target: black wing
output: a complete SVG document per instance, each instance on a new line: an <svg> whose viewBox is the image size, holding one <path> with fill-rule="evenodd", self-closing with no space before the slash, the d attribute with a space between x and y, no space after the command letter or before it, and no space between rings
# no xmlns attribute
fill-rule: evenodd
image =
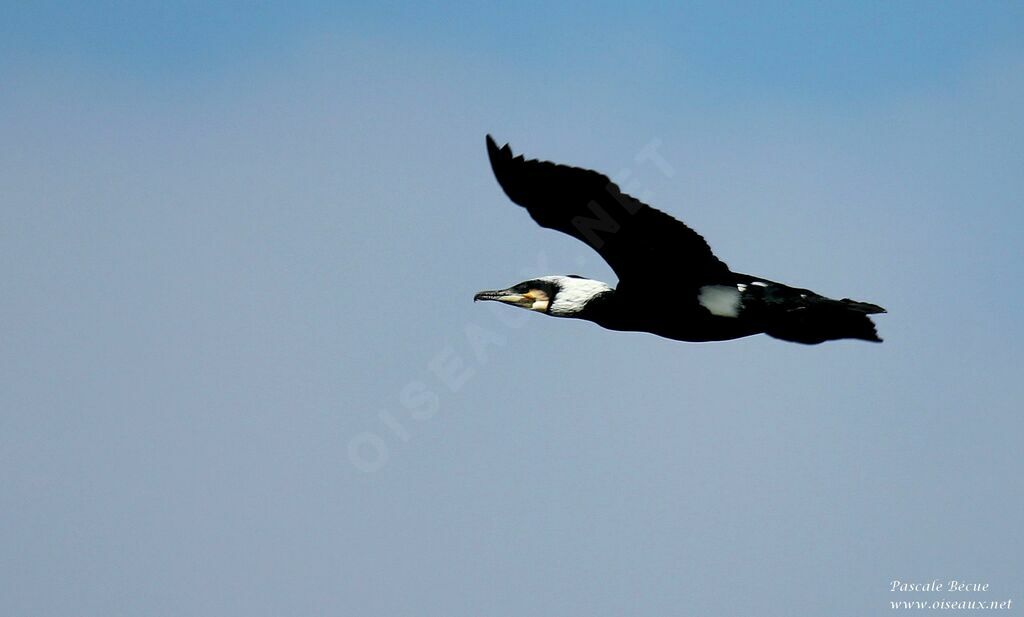
<svg viewBox="0 0 1024 617"><path fill-rule="evenodd" d="M486 139L490 161L498 182L512 201L526 208L533 219L541 226L561 231L585 242L595 249L617 274L621 282L668 277L675 283L698 284L717 281L729 273L728 267L714 255L704 238L676 219L624 193L605 175L589 170L534 160L524 160L522 155L514 157L508 144L499 149L489 134Z"/></svg>

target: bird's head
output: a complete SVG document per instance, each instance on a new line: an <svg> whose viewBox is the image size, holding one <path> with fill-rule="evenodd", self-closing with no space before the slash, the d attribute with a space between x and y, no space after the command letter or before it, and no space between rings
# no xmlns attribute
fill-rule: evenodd
<svg viewBox="0 0 1024 617"><path fill-rule="evenodd" d="M492 300L555 316L568 317L578 316L590 301L599 296L612 290L607 284L575 275L556 275L537 278L522 282L507 289L491 291L481 291L474 296L474 301L483 300Z"/></svg>

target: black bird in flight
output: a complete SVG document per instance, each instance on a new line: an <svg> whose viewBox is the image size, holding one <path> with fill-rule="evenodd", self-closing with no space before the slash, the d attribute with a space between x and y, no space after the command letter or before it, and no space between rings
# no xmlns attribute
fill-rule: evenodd
<svg viewBox="0 0 1024 617"><path fill-rule="evenodd" d="M868 315L886 312L881 306L847 299L833 300L811 291L732 271L714 255L704 238L678 220L622 192L607 176L593 171L513 156L509 145L499 148L488 134L486 141L490 163L499 184L512 201L525 208L539 225L568 234L591 245L612 268L620 279L617 287L575 275L542 277L526 281L504 290L478 292L473 300L493 300L555 316L588 320L610 330L647 332L671 339L695 342L727 340L762 333L783 340L807 344L847 338L881 342Z"/></svg>

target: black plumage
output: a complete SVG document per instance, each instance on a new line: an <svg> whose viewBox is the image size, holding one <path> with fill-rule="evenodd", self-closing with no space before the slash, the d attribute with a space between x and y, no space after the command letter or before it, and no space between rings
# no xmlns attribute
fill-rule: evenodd
<svg viewBox="0 0 1024 617"><path fill-rule="evenodd" d="M805 289L794 288L762 278L733 272L714 254L705 239L682 222L622 192L606 175L588 170L515 156L508 145L499 148L489 135L486 140L490 163L501 187L512 201L525 208L538 224L570 235L592 246L620 277L616 289L579 277L545 277L522 283L511 289L477 294L476 299L501 301L557 316L585 319L614 330L643 331L678 340L691 341L725 340L761 333L789 341L812 344L834 339L851 338L881 342L868 315L886 311L871 303L830 299Z"/></svg>

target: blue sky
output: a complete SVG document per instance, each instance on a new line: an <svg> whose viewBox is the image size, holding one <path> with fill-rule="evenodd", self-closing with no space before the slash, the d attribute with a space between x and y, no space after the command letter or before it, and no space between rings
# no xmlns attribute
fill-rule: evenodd
<svg viewBox="0 0 1024 617"><path fill-rule="evenodd" d="M1019 3L632 4L629 8L531 3L501 9L312 3L290 5L41 2L0 7L0 278L0 376L0 609L11 615L856 615L885 614L892 600L1024 600L1021 460L1022 260L1024 13ZM543 274L578 273L614 282L614 275L586 246L537 226L501 194L485 161L485 132L531 156L600 169L701 232L725 261L739 271L884 305L881 346L849 341L810 348L761 337L717 344L690 345L471 302L473 293ZM889 592L892 579L987 581L992 591L961 596ZM637 156L656 146L671 174Z"/></svg>

